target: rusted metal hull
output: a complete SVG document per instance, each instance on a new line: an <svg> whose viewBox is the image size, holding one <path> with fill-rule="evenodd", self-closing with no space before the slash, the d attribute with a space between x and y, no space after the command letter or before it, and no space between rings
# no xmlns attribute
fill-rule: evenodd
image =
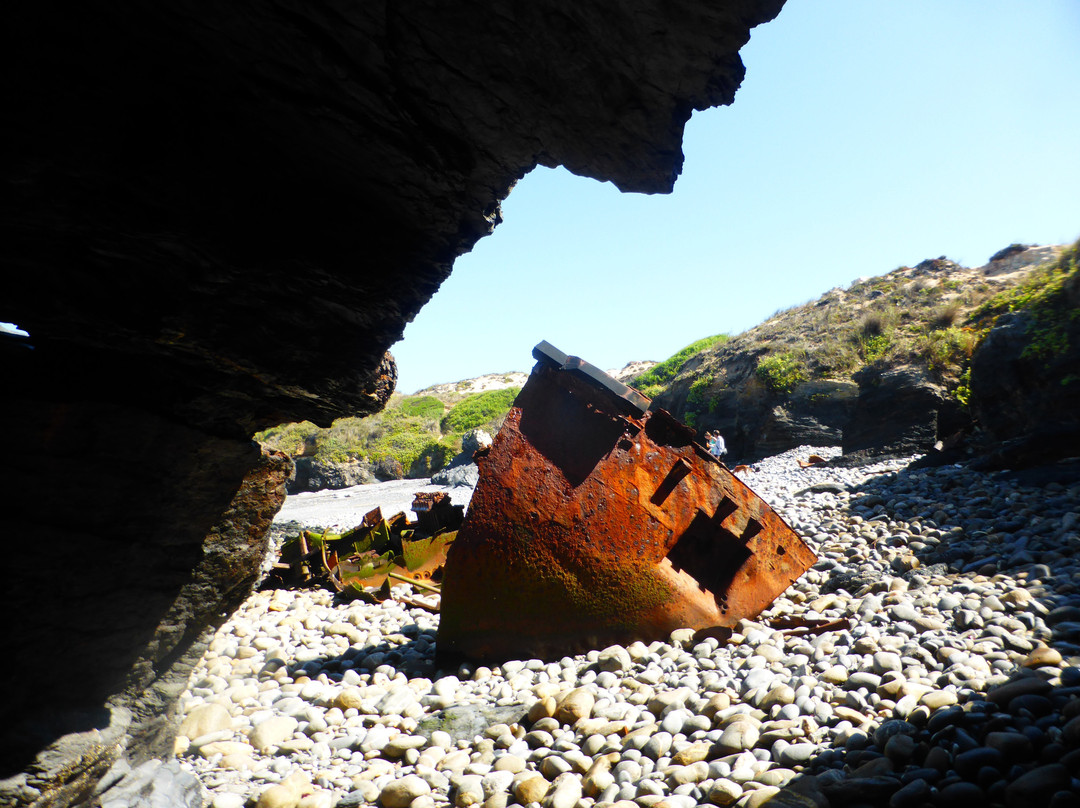
<svg viewBox="0 0 1080 808"><path fill-rule="evenodd" d="M582 362L541 343L534 352L539 360L481 464L480 478L463 525L447 557L438 643L440 652L485 661L538 657L551 658L615 643L666 638L673 629L730 626L763 610L816 560L816 556L774 511L693 439L695 433L663 410L645 412L648 400Z"/></svg>

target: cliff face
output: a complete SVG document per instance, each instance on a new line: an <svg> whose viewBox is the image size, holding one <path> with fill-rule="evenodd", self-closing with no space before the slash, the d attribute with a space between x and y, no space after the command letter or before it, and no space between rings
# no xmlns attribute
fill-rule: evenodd
<svg viewBox="0 0 1080 808"><path fill-rule="evenodd" d="M935 457L961 459L968 452L983 452L985 441L1007 441L1057 425L1075 432L1076 391L1071 384L1078 340L1067 313L1077 295L1074 286L1064 286L1058 314L1042 316L1058 330L1028 328L1023 316L990 331L982 345L978 342L988 316L979 312L1000 298L1022 293L1028 284L1045 285L1041 273L1071 252L1061 247L1019 247L994 257L984 267L966 268L941 257L859 281L844 289L832 289L815 301L780 312L758 326L689 358L654 402L703 431L716 429L725 437L732 461L749 462L802 445L842 445L845 453L910 455L961 446L965 451ZM1053 361L1030 356L1032 341L1060 332L1054 339ZM1064 452L1060 431L1050 439Z"/></svg>
<svg viewBox="0 0 1080 808"><path fill-rule="evenodd" d="M29 339L0 339L6 384L0 417L20 427L13 449L31 462L6 466L0 481L11 500L8 553L29 536L46 561L15 565L2 600L19 664L4 669L4 692L37 694L4 702L4 800L60 805L79 802L114 759L166 753L171 731L160 726L202 636L253 582L255 565L220 563L237 552L257 558L287 470L287 461L258 455L249 435L274 423L370 413L384 405L397 375L387 349L449 273L452 261L498 224L500 199L535 164L556 165L636 191L668 192L681 166L681 131L692 110L730 102L744 72L738 54L752 27L777 15L784 0L715 4L670 0L451 4L421 0L379 4L324 0L318 3L136 4L91 0L76 6L19 1L5 13L9 36L0 253L7 268L0 317L29 331ZM201 608L185 607L195 584Z"/></svg>
<svg viewBox="0 0 1080 808"><path fill-rule="evenodd" d="M973 415L992 441L993 451L986 460L987 467L1012 467L1037 464L1080 455L1080 324L1080 241L1063 253L1054 272L1046 274L1043 289L1032 292L1028 304L998 317L971 359L971 404Z"/></svg>

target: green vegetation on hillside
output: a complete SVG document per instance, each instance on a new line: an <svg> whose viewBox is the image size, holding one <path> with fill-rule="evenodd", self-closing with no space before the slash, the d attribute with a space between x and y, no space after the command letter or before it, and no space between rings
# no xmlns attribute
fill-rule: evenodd
<svg viewBox="0 0 1080 808"><path fill-rule="evenodd" d="M1080 314L1074 302L1080 295L1080 241L1053 262L1013 275L984 275L939 258L829 291L817 300L778 312L762 324L734 337L720 334L698 340L634 379L630 384L693 426L704 423L722 407L744 401L750 406L775 406L808 382L851 382L858 370L914 365L935 377L962 406L969 402L970 356L1001 313L1024 311L1031 341L1024 355L1048 362L1067 351ZM496 432L520 389L515 387L472 394L394 396L384 412L365 418L343 418L324 430L308 422L277 426L255 436L261 442L294 455L334 461L361 459L372 464L397 463L405 473L422 477L443 466L460 449L462 436L474 427ZM1070 374L1062 383L1080 382L1080 374ZM830 395L818 390L809 400ZM457 389L469 389L465 381Z"/></svg>
<svg viewBox="0 0 1080 808"><path fill-rule="evenodd" d="M282 424L268 429L256 435L255 439L273 449L295 456L305 454L308 446L314 447L316 438L321 431L317 425L307 421Z"/></svg>
<svg viewBox="0 0 1080 808"><path fill-rule="evenodd" d="M667 359L654 366L644 373L636 377L632 382L633 387L650 398L660 394L668 383L675 378L679 371L688 359L704 351L717 347L729 339L728 335L720 334L698 340L682 349Z"/></svg>
<svg viewBox="0 0 1080 808"><path fill-rule="evenodd" d="M427 395L423 396L407 397L401 400L400 409L405 415L423 418L440 419L445 411L445 404L434 396Z"/></svg>
<svg viewBox="0 0 1080 808"><path fill-rule="evenodd" d="M885 275L860 280L845 289L833 289L817 300L777 312L764 323L730 339L711 337L700 340L634 380L634 386L694 426L707 413L716 411L721 397L765 394L775 398L789 397L804 382L852 382L854 374L866 367L886 368L905 365L923 368L945 386L961 404L967 403L967 367L983 331L1000 313L1024 308L1035 318L1037 333L1030 352L1050 356L1065 349L1066 326L1080 316L1065 301L1064 289L1076 272L1078 248L1074 246L1054 263L1018 276L985 275L942 258L925 261L914 267L902 266Z"/></svg>
<svg viewBox="0 0 1080 808"><path fill-rule="evenodd" d="M477 393L469 396L456 405L442 418L440 425L443 431L449 433L463 434L471 429L493 424L501 419L510 408L520 389L515 387Z"/></svg>
<svg viewBox="0 0 1080 808"><path fill-rule="evenodd" d="M766 355L757 363L756 374L773 393L786 394L790 393L801 383L806 380L806 374L802 362L793 352Z"/></svg>
<svg viewBox="0 0 1080 808"><path fill-rule="evenodd" d="M1048 362L1069 349L1069 327L1080 319L1080 308L1070 301L1070 288L1073 298L1080 297L1080 240L1063 253L1057 261L1039 268L1018 285L999 293L978 307L971 315L970 321L982 334L992 327L997 318L1004 313L1023 311L1031 320L1027 330L1031 340L1024 352L1025 357Z"/></svg>
<svg viewBox="0 0 1080 808"><path fill-rule="evenodd" d="M443 399L435 395L393 396L384 411L364 418L349 417L336 420L329 428L322 429L308 422L281 425L256 434L255 439L273 449L326 462L366 461L372 464L400 464L401 471L412 476L427 476L446 465L461 448L462 436L471 429L482 428L494 433L501 424L520 388L506 388L467 396L449 395Z"/></svg>

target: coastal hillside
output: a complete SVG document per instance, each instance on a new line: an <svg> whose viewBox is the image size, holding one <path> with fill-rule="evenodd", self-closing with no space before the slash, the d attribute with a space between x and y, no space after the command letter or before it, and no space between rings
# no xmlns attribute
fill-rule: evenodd
<svg viewBox="0 0 1080 808"><path fill-rule="evenodd" d="M267 447L287 453L296 461L297 471L290 484L290 492L339 488L381 480L428 477L446 466L460 451L468 433L478 429L494 435L528 376L526 372L506 372L430 386L411 395L393 394L384 410L371 416L339 419L326 429L309 422L284 424L258 433L254 438ZM636 361L607 373L621 380L628 380L652 368L654 361Z"/></svg>
<svg viewBox="0 0 1080 808"><path fill-rule="evenodd" d="M994 255L984 267L968 268L942 257L859 280L846 288L833 288L814 301L781 311L741 335L706 338L630 382L654 401L700 431L717 430L726 438L732 459L750 461L802 445L842 445L846 453L921 453L987 437L985 427L999 419L992 411L996 404L978 395L979 385L1001 371L983 349L984 380L971 378L980 346L997 345L993 352L1001 362L1007 355L1004 340L988 338L1009 321L1019 341L1007 349L1030 364L1028 379L1015 381L1019 387L1057 397L1080 385L1066 369L1078 346L1076 309L1068 295L1076 286L1076 247L1012 245ZM1016 433L1032 427L1014 423ZM666 369L666 378L657 379L659 369ZM1056 418L1052 409L1042 414Z"/></svg>
<svg viewBox="0 0 1080 808"><path fill-rule="evenodd" d="M842 446L846 455L916 454L944 452L943 458L960 459L998 446L1014 452L1001 463L1069 455L1080 433L1080 317L1080 276L1077 271L1077 247L1009 245L980 267L968 268L941 256L828 291L816 300L784 310L743 334L705 336L662 362L634 362L608 373L636 388L700 432L717 430L727 439L729 462L749 462L803 445ZM362 418L342 418L326 429L307 422L277 426L255 436L262 444L292 455L298 466L289 491L339 488L379 480L429 477L452 461L473 429L495 434L528 374L515 371L434 385L410 395L394 394L382 412Z"/></svg>

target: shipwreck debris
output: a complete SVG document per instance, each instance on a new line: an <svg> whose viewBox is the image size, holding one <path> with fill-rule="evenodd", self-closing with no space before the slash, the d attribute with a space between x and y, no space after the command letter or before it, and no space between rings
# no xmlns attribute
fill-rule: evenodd
<svg viewBox="0 0 1080 808"><path fill-rule="evenodd" d="M447 556L438 641L440 653L486 661L534 657L551 658L615 643L665 638L676 628L730 627L761 612L817 559L815 555L775 512L694 439L694 431L662 409L648 411L650 400L576 357L567 356L544 341L533 350L537 363L486 456L480 458L480 479L464 521Z"/></svg>
<svg viewBox="0 0 1080 808"><path fill-rule="evenodd" d="M442 492L421 492L416 494L412 506L419 519L411 523L402 512L385 520L379 507L367 513L359 525L341 534L307 530L283 543L280 560L270 574L269 584L277 586L324 586L354 597L379 600L387 596L394 581L408 583L419 589L438 592L439 588L431 583L441 581L447 553L463 520L463 506L453 505L450 496Z"/></svg>

